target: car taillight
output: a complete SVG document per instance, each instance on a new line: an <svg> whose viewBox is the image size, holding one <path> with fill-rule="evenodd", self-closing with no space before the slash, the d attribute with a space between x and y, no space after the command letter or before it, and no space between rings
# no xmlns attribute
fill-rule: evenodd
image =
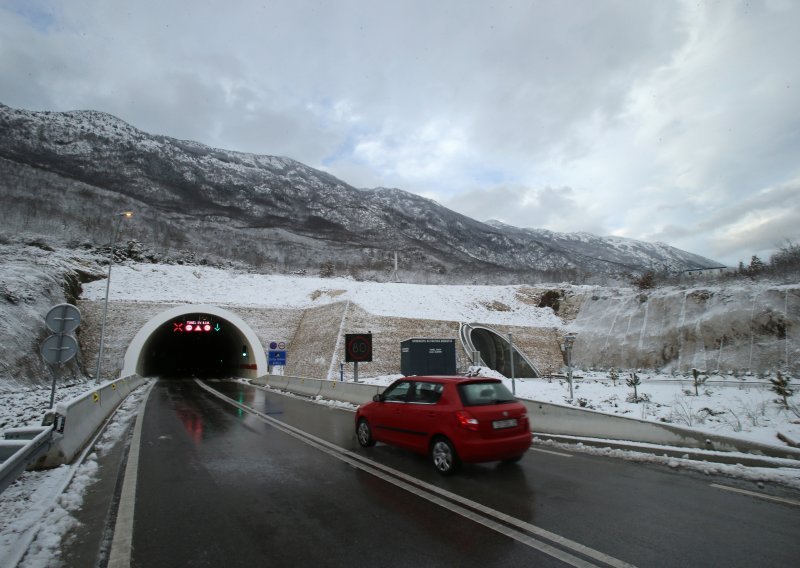
<svg viewBox="0 0 800 568"><path fill-rule="evenodd" d="M529 426L529 421L527 413L523 413L520 417L519 421L521 425L525 426Z"/></svg>
<svg viewBox="0 0 800 568"><path fill-rule="evenodd" d="M459 425L464 428L471 431L478 431L479 427L479 421L472 416L469 412L463 410L456 412L456 418Z"/></svg>

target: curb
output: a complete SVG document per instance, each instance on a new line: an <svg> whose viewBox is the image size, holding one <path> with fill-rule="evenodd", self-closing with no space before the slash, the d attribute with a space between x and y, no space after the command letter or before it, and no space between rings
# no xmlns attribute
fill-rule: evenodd
<svg viewBox="0 0 800 568"><path fill-rule="evenodd" d="M631 441L612 440L571 436L534 432L534 444L541 445L542 440L548 440L558 443L576 446L580 445L601 448L608 448L690 460L753 467L778 468L785 467L789 468L800 469L800 461L782 458L772 458L734 452L708 451L670 446L662 446Z"/></svg>

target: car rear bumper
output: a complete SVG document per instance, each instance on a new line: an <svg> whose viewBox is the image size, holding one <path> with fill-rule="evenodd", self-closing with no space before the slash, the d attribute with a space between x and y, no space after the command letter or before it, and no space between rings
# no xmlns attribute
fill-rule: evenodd
<svg viewBox="0 0 800 568"><path fill-rule="evenodd" d="M484 439L480 438L470 439L463 439L457 444L456 449L461 460L465 462L483 462L501 460L513 458L523 455L529 448L532 442L532 433L528 431L510 437L499 439Z"/></svg>

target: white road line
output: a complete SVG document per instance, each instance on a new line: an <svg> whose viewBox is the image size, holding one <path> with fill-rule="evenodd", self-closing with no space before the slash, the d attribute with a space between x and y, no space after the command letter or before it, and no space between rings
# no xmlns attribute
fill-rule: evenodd
<svg viewBox="0 0 800 568"><path fill-rule="evenodd" d="M778 497L758 492L727 486L712 483L710 486L715 488L746 495L766 500L773 501L800 507L800 501L791 499Z"/></svg>
<svg viewBox="0 0 800 568"><path fill-rule="evenodd" d="M276 428L320 450L357 468L372 474L392 484L439 505L460 515L558 559L572 566L589 568L596 565L581 559L511 528L499 523L502 522L548 540L561 546L615 568L635 568L634 566L586 546L463 497L432 485L331 443L278 420L234 400L196 379L197 384L212 394L243 410L255 415Z"/></svg>
<svg viewBox="0 0 800 568"><path fill-rule="evenodd" d="M542 449L538 448L533 448L533 447L529 450L553 455L564 457L569 457L567 458L574 457L570 454L565 453Z"/></svg>
<svg viewBox="0 0 800 568"><path fill-rule="evenodd" d="M138 413L128 454L123 483L107 568L129 568L131 563L135 500L138 472L139 453L141 438L142 424L149 393L157 381L153 381L147 391L143 396L143 401Z"/></svg>

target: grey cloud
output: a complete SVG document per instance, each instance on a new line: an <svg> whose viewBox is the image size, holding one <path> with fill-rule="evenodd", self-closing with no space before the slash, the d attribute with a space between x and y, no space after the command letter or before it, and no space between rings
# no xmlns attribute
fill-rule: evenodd
<svg viewBox="0 0 800 568"><path fill-rule="evenodd" d="M90 108L110 112L145 130L243 151L285 155L330 171L355 186L393 186L437 197L448 206L482 220L493 216L515 225L662 240L707 256L769 240L775 233L794 230L792 221L743 230L747 212L770 206L752 198L765 187L779 187L800 175L800 107L796 104L800 70L793 60L800 49L800 4L788 2L783 13L771 12L776 3L613 2L528 2L505 4L472 3L467 10L461 0L385 2L342 0L215 5L177 0L143 0L120 7L100 0L46 3L49 12L37 18L19 12L20 2L0 6L0 102L24 108L59 110ZM787 204L782 218L796 219L797 211Z"/></svg>
<svg viewBox="0 0 800 568"><path fill-rule="evenodd" d="M550 187L534 190L520 186L500 186L489 189L475 189L465 192L457 197L443 201L443 205L468 216L483 221L493 218L520 228L544 228L564 232L571 232L575 226L580 226L583 231L599 234L603 234L602 226L594 223L588 214L585 205L581 203L573 190L568 187L554 188Z"/></svg>

